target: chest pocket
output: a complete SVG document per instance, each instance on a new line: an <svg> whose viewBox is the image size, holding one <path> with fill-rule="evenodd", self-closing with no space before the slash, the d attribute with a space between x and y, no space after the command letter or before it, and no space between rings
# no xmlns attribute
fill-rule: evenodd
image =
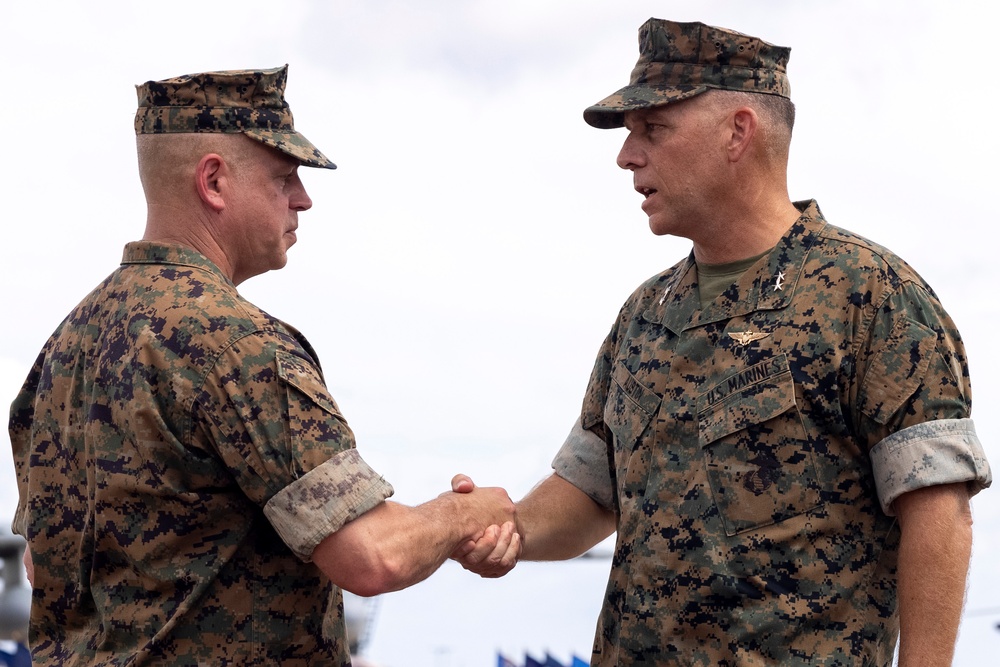
<svg viewBox="0 0 1000 667"><path fill-rule="evenodd" d="M604 421L614 438L614 463L618 489L626 494L644 489L650 466L651 454L649 447L640 447L642 437L659 409L661 400L658 395L633 377L625 365L619 361L614 370L604 413Z"/></svg>
<svg viewBox="0 0 1000 667"><path fill-rule="evenodd" d="M276 355L278 375L284 381L287 398L287 429L292 445L293 459L301 459L299 474L303 474L327 461L333 454L354 447L354 438L336 403L326 388L317 368L298 356L280 350Z"/></svg>
<svg viewBox="0 0 1000 667"><path fill-rule="evenodd" d="M776 523L810 510L820 505L820 494L815 475L814 458L796 405L793 379L785 355L780 356L735 373L698 397L699 440L713 497L729 535Z"/></svg>

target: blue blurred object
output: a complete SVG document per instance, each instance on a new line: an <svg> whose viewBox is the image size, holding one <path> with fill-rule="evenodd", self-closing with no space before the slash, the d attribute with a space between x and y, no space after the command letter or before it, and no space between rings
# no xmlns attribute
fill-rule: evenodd
<svg viewBox="0 0 1000 667"><path fill-rule="evenodd" d="M2 562L2 574L3 588L0 592L0 639L26 644L32 594L31 589L27 586L22 559L26 546L26 540L4 528L0 528L0 562Z"/></svg>
<svg viewBox="0 0 1000 667"><path fill-rule="evenodd" d="M31 658L30 653L24 645L13 642L3 641L0 644L0 665L4 665L10 667L31 667Z"/></svg>

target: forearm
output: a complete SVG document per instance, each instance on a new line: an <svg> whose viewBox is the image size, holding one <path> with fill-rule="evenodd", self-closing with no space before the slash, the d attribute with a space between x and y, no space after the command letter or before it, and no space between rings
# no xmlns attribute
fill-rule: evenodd
<svg viewBox="0 0 1000 667"><path fill-rule="evenodd" d="M313 560L338 586L360 595L374 595L402 589L423 580L435 571L462 542L478 539L487 525L513 520L513 504L501 489L478 489L475 494L446 494L414 508L386 501L347 524L321 542L313 552Z"/></svg>
<svg viewBox="0 0 1000 667"><path fill-rule="evenodd" d="M573 485L554 473L541 482L523 499L517 503L517 525L522 537L522 560L561 560L575 557L583 553L613 533L616 528L616 518L613 512L602 507Z"/></svg>
<svg viewBox="0 0 1000 667"><path fill-rule="evenodd" d="M386 502L341 528L336 535L320 543L313 556L316 563L332 563L327 568L335 584L361 595L372 595L401 589L423 580L439 567L458 543L462 534L454 514L441 507L442 501L438 500L416 507L409 507L390 502Z"/></svg>
<svg viewBox="0 0 1000 667"><path fill-rule="evenodd" d="M901 534L898 568L900 623L900 667L941 667L951 665L964 600L972 539L971 518L965 484L958 484L917 490L901 496L895 505L900 518Z"/></svg>

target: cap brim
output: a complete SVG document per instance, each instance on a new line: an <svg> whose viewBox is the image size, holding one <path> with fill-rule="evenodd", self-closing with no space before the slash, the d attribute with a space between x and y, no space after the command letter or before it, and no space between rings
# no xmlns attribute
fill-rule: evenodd
<svg viewBox="0 0 1000 667"><path fill-rule="evenodd" d="M336 165L330 160L300 133L296 132L286 132L255 129L243 131L247 136L276 149L300 161L303 165L320 168L335 169Z"/></svg>
<svg viewBox="0 0 1000 667"><path fill-rule="evenodd" d="M654 86L650 85L631 85L623 88L606 98L584 110L583 117L588 124L599 129L621 128L624 124L624 112L660 106L691 98L708 90L709 86L697 85Z"/></svg>

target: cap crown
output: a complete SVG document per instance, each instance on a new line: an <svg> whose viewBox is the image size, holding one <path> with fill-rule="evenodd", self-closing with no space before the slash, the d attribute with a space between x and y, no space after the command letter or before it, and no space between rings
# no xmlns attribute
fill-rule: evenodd
<svg viewBox="0 0 1000 667"><path fill-rule="evenodd" d="M584 111L585 121L600 128L621 127L624 111L656 106L689 98L711 89L734 90L790 97L790 86L785 72L791 48L775 46L755 37L698 22L683 23L651 18L639 28L639 58L631 73L629 85Z"/></svg>
<svg viewBox="0 0 1000 667"><path fill-rule="evenodd" d="M292 156L310 166L335 168L332 162L294 128L293 116L283 96L288 70L286 66L262 70L231 70L184 75L159 81L148 81L137 86L138 107L134 122L136 134L187 133L241 133Z"/></svg>

